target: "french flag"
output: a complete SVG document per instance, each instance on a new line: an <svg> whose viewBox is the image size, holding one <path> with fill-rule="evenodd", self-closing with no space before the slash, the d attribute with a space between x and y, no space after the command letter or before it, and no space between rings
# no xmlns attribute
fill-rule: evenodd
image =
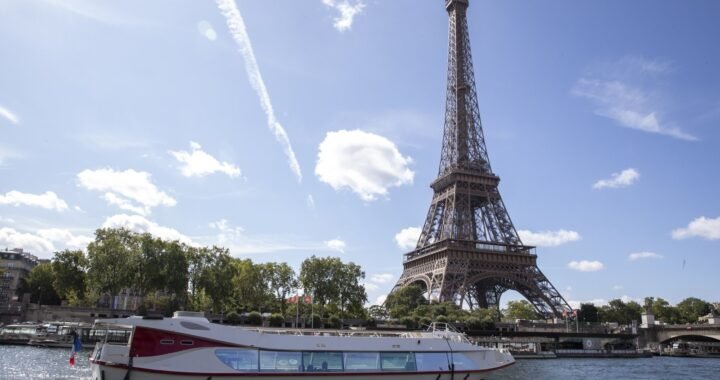
<svg viewBox="0 0 720 380"><path fill-rule="evenodd" d="M76 353L78 353L83 347L80 339L76 332L73 331L71 335L72 335L73 339L71 355L69 361L71 367L75 366L75 359Z"/></svg>

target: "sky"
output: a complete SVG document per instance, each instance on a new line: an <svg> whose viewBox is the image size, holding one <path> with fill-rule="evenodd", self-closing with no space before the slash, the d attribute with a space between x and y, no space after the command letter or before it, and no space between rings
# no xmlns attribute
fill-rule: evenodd
<svg viewBox="0 0 720 380"><path fill-rule="evenodd" d="M98 227L124 227L191 244L227 246L232 255L258 262L285 261L296 267L310 255L333 256L362 265L370 304L382 301L402 273L402 254L413 249L433 195L429 185L437 175L442 134L447 63L447 14L442 0L255 0L182 1L0 0L0 248L22 248L44 259L60 249L84 249ZM539 267L573 306L590 301L600 304L616 298L641 301L645 296L662 297L674 303L691 296L718 302L717 270L720 266L720 50L717 46L719 3L713 0L557 1L552 2L471 0L468 15L480 112L493 171L501 177L500 192L525 245L537 245ZM521 296L508 291L503 303Z"/></svg>

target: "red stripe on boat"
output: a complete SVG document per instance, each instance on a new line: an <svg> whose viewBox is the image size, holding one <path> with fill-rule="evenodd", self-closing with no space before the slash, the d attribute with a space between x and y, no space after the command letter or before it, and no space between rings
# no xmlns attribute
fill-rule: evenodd
<svg viewBox="0 0 720 380"><path fill-rule="evenodd" d="M140 327L136 327L133 334L130 352L132 356L137 357L155 356L173 353L196 348L235 347L235 345L204 339L199 337L171 332Z"/></svg>

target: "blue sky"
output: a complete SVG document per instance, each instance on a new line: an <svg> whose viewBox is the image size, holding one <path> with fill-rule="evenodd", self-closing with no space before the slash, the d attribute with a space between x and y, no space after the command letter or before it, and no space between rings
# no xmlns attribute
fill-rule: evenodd
<svg viewBox="0 0 720 380"><path fill-rule="evenodd" d="M22 247L40 257L50 257L55 249L84 247L97 227L126 227L196 244L227 246L234 255L260 261L286 261L296 266L309 255L336 255L364 266L371 303L386 295L402 271L402 254L412 247L433 195L428 185L437 175L443 121L446 72L447 18L442 1L380 0L168 1L0 0L0 247ZM539 266L570 302L658 296L676 302L691 295L718 302L715 279L720 262L720 182L716 166L720 161L720 52L716 45L720 4L714 1L473 1L468 11L479 103L491 161L509 212L525 243L538 245ZM509 292L504 301L519 297Z"/></svg>

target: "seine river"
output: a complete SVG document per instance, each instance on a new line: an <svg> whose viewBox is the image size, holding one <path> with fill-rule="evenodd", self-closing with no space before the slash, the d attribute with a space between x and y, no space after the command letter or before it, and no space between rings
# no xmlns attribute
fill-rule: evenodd
<svg viewBox="0 0 720 380"><path fill-rule="evenodd" d="M520 360L513 366L493 374L489 374L486 378L495 380L508 379L606 379L610 380L631 379L720 379L720 359L708 359L655 357L644 359L560 359L538 360ZM85 351L79 356L74 369L69 366L69 349L49 349L19 346L0 346L0 379L20 379L24 380L37 379L88 379L91 374L87 357L90 351Z"/></svg>

